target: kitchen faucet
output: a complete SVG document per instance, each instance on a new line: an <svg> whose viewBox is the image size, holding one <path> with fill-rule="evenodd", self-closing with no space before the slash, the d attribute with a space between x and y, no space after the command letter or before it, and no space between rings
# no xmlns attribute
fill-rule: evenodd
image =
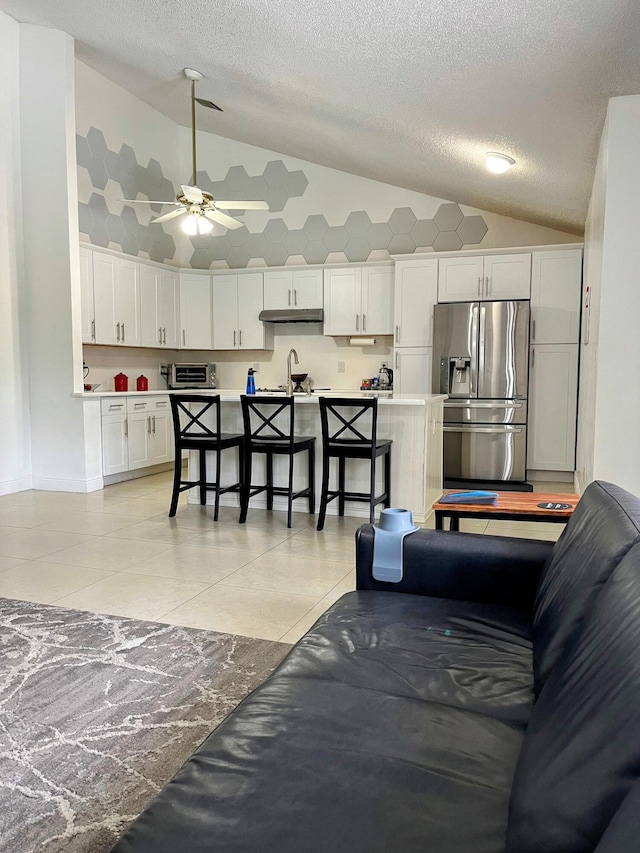
<svg viewBox="0 0 640 853"><path fill-rule="evenodd" d="M291 396L293 392L293 384L291 376L291 356L293 355L295 360L295 364L299 364L298 354L293 347L289 352L287 358L287 380L286 393Z"/></svg>

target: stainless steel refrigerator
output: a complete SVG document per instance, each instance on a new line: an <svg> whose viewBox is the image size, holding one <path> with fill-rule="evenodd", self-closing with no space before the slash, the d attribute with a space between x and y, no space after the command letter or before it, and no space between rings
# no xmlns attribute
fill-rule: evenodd
<svg viewBox="0 0 640 853"><path fill-rule="evenodd" d="M509 481L524 482L526 475L527 398L528 379L529 301L508 301L449 303L436 305L434 311L433 357L433 391L448 394L448 399L444 403L444 481L465 480L502 482Z"/></svg>

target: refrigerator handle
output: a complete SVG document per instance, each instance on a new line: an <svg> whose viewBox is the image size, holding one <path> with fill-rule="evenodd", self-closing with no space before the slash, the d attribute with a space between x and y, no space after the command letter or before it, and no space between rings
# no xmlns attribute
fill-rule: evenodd
<svg viewBox="0 0 640 853"><path fill-rule="evenodd" d="M483 376L486 368L485 351L486 319L486 307L483 303L478 306L479 317L478 356L478 377Z"/></svg>
<svg viewBox="0 0 640 853"><path fill-rule="evenodd" d="M481 290L482 277L479 276L478 279L478 297L481 298L482 296L482 288Z"/></svg>

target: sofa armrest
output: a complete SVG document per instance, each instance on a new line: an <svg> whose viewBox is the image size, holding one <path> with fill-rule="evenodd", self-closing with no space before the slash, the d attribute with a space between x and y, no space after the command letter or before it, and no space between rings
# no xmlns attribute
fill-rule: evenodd
<svg viewBox="0 0 640 853"><path fill-rule="evenodd" d="M368 524L359 528L356 534L356 577L358 590L391 591L444 598L506 605L531 610L542 567L553 549L554 542L464 533L424 530L420 530L406 537L403 544L403 580L398 583L378 582L372 576L374 533L373 525Z"/></svg>

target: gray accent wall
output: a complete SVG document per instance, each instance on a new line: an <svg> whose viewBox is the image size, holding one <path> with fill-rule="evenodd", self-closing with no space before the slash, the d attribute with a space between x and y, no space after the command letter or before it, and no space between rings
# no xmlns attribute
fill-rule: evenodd
<svg viewBox="0 0 640 853"><path fill-rule="evenodd" d="M252 232L244 227L221 234L178 238L186 241L189 266L200 270L213 267L244 268L250 265L283 266L295 255L295 263L320 264L330 261L364 262L374 253L375 260L382 260L392 254L408 254L420 250L447 251L481 243L489 228L481 215L465 216L457 203L442 203L431 219L418 219L410 207L396 207L386 221L372 221L366 210L354 210L339 224L329 224L323 213L310 213L301 228L290 228L283 217L270 215L262 231ZM94 245L107 247L113 245L125 253L162 262L174 260L177 252L175 238L160 224L149 223L149 217L169 210L159 205L122 205L122 199L175 200L176 189L163 172L162 165L154 158L142 166L131 146L123 144L117 152L109 150L102 131L92 126L85 136L76 136L78 168L86 173L79 176L79 218L81 235ZM309 182L303 170L289 170L283 160L271 160L260 175L249 175L243 164L229 167L224 180L213 182L206 171L197 172L197 185L218 199L247 200L267 200L270 214L282 213L290 199L303 197ZM232 211L233 216L242 216L243 210Z"/></svg>

